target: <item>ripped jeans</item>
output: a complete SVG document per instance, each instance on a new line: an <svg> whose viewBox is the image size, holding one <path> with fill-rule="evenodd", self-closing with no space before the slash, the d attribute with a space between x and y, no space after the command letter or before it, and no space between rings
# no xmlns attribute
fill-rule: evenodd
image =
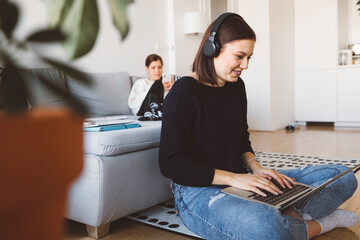
<svg viewBox="0 0 360 240"><path fill-rule="evenodd" d="M220 190L227 186L195 187L190 187L172 183L172 189L174 193L175 203L182 221L191 231L206 239L217 239L222 240L227 239L258 240L262 239L287 240L307 239L307 224L302 220L285 215L271 206L242 199L221 192ZM343 203L352 196L357 187L357 180L353 172L350 172L309 197L294 204L293 208L307 220L320 218L329 214L335 210ZM346 166L338 165L323 165L287 170L278 171L297 180L296 181L314 186L318 186L334 176L348 169Z"/></svg>

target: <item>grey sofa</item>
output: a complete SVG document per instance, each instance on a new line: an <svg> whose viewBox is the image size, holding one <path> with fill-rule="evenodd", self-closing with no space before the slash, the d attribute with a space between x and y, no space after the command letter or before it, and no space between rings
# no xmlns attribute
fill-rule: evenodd
<svg viewBox="0 0 360 240"><path fill-rule="evenodd" d="M161 121L140 122L142 127L138 128L104 132L84 132L84 168L81 175L72 186L69 193L68 202L67 218L87 225L88 234L96 239L106 235L109 231L110 222L163 201L172 198L168 180L161 175L158 164L158 150L160 137ZM126 72L108 73L86 73L93 82L91 87L85 86L59 71L51 68L26 70L24 73L34 89L30 103L35 106L52 105L62 105L65 100L51 94L38 82L39 74L51 79L63 89L69 91L81 101L88 106L90 116L127 115L131 118L135 118L128 107L127 102L131 87L137 78L129 76Z"/></svg>

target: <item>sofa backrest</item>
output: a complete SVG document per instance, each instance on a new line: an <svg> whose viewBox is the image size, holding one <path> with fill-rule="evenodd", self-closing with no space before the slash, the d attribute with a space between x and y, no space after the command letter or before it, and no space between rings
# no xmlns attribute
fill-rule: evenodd
<svg viewBox="0 0 360 240"><path fill-rule="evenodd" d="M88 107L89 115L92 116L105 116L110 115L131 114L131 111L128 106L128 98L131 88L130 76L125 72L116 72L114 73L84 73L92 82L91 86L86 86L73 79L71 76L65 75L65 79L69 92L71 93L84 104Z"/></svg>
<svg viewBox="0 0 360 240"><path fill-rule="evenodd" d="M40 80L40 78L44 78L57 86L61 90L65 92L67 91L65 79L64 78L62 72L54 68L39 68L35 69L23 69L19 72L22 75L29 90L29 104L33 107L45 107L62 106L66 105L64 98L58 96L53 94L46 86L44 86Z"/></svg>
<svg viewBox="0 0 360 240"><path fill-rule="evenodd" d="M130 76L131 85L133 86L135 82L139 79L142 79L146 77L137 76L131 75L133 76Z"/></svg>
<svg viewBox="0 0 360 240"><path fill-rule="evenodd" d="M69 92L83 103L88 109L89 116L127 115L128 114L132 114L128 106L128 98L132 85L129 74L125 72L103 73L84 73L92 82L91 86L85 85L77 81L70 76L54 68L41 68L37 69L25 69L21 72L28 84L30 92L30 97L29 102L32 107L62 106L66 105L65 99L55 95L40 82L39 78L43 77L55 84L62 90L66 92Z"/></svg>

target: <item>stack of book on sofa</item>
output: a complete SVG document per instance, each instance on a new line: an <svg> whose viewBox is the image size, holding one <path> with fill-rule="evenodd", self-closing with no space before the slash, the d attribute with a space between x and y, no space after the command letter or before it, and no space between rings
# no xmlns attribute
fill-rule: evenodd
<svg viewBox="0 0 360 240"><path fill-rule="evenodd" d="M104 116L106 117L87 118L85 119L83 127L84 131L89 132L95 132L110 131L117 130L134 128L141 127L141 125L140 124L136 122L136 120L128 118L127 116Z"/></svg>

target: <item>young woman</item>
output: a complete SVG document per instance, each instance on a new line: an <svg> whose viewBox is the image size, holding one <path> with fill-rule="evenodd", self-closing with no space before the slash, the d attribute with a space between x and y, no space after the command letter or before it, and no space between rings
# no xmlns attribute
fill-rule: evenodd
<svg viewBox="0 0 360 240"><path fill-rule="evenodd" d="M223 187L232 186L264 195L264 190L276 195L281 194L283 188L291 188L297 182L317 186L348 168L340 165L312 166L291 170L277 171L265 168L257 161L249 139L247 120L247 102L244 83L240 77L241 73L248 68L249 61L253 53L256 37L254 32L241 16L227 13L222 15L209 26L203 38L193 64L193 75L177 80L167 98L164 107L159 158L161 171L164 176L172 179L172 187L175 199L175 203L182 221L190 230L206 239L308 239L337 227L348 227L357 223L359 217L354 213L336 208L352 196L357 187L357 180L352 172L345 175L315 194L280 212L269 205L249 201L220 192ZM270 180L276 180L282 187L276 187Z"/></svg>
<svg viewBox="0 0 360 240"><path fill-rule="evenodd" d="M161 57L155 54L151 54L146 58L145 63L145 67L148 74L148 78L138 79L134 84L130 93L128 100L129 109L130 108L134 115L143 116L145 115L153 120L157 120L161 119L161 116L163 100L166 95L170 90L173 83L166 81L162 81L162 76L163 62Z"/></svg>

